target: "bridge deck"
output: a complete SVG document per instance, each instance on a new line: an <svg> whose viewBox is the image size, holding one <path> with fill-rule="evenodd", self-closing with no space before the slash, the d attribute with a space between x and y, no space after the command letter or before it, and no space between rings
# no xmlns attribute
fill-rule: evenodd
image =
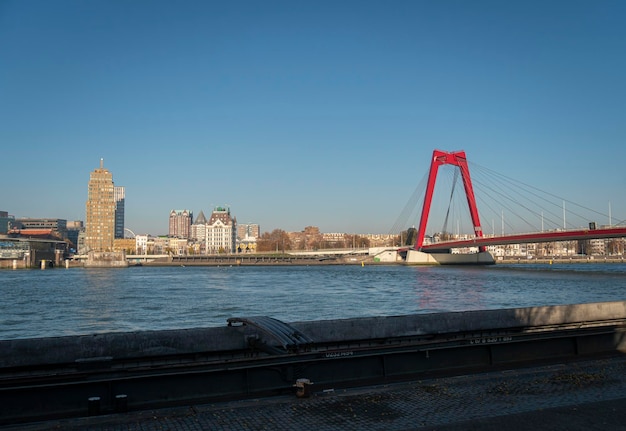
<svg viewBox="0 0 626 431"><path fill-rule="evenodd" d="M482 237L477 237L469 240L453 241L449 241L426 245L422 246L421 250L427 252L446 251L452 248L459 248L500 245L526 243L532 243L562 241L582 240L626 237L626 227L616 227L618 228L596 229L588 229L546 232L519 234L502 236Z"/></svg>

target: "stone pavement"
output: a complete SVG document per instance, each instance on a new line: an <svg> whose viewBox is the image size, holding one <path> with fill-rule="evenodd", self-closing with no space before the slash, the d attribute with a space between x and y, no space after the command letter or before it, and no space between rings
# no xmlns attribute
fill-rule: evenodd
<svg viewBox="0 0 626 431"><path fill-rule="evenodd" d="M308 398L284 396L119 414L0 427L1 430L86 430L109 431L134 430L290 430L297 429L318 431L331 430L440 430L450 431L469 430L626 430L626 357L609 358L507 371L498 371L454 377L437 378L369 387L315 392Z"/></svg>

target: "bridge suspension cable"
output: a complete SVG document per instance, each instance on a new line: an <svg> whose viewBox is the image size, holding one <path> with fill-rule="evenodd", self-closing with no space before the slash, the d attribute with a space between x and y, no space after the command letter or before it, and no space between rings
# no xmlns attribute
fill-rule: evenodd
<svg viewBox="0 0 626 431"><path fill-rule="evenodd" d="M468 161L480 220L483 224L482 231L494 234L492 235L531 232L555 231L586 228L597 222L601 225L615 226L624 225L626 221L613 222L611 216L599 211L518 180L485 167ZM460 167L441 165L436 190L432 192L432 213L428 218L428 225L426 229L430 235L451 230L447 227L454 220L456 224L456 234L474 237L476 225L467 226L471 216L466 195L456 190ZM398 234L419 222L419 214L423 209L423 202L426 191L427 175L424 175L389 232L393 234ZM501 232L496 231L496 219L501 227Z"/></svg>
<svg viewBox="0 0 626 431"><path fill-rule="evenodd" d="M581 227L596 219L604 220L611 218L601 212L577 203L571 200L520 181L515 180L507 176L473 163L472 168L478 175L474 174L474 182L482 192L486 190L490 193L481 193L481 208L486 208L495 213L499 212L486 200L490 199L497 203L499 207L507 209L512 217L534 230L544 230L546 225L552 229L564 229ZM510 229L516 230L512 223ZM541 229L536 222L541 222Z"/></svg>

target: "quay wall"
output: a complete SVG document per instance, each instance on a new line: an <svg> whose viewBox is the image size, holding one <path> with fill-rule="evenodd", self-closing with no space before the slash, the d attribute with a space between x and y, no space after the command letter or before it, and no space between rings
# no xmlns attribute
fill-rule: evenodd
<svg viewBox="0 0 626 431"><path fill-rule="evenodd" d="M448 334L487 331L491 329L512 329L521 331L537 326L571 324L586 324L590 322L626 319L626 301L506 309L440 313L314 321L294 322L289 324L318 343L330 343L412 336L422 336L430 334ZM129 332L28 339L0 340L0 368L22 367L51 364L66 364L103 358L135 358L238 350L246 348L248 339L256 330L247 326L226 326L226 321L224 327L195 328L171 330Z"/></svg>

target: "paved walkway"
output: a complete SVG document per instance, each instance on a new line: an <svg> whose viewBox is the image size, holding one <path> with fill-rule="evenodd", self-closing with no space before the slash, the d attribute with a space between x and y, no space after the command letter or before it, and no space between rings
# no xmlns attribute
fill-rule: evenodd
<svg viewBox="0 0 626 431"><path fill-rule="evenodd" d="M300 399L293 396L285 396L148 411L75 419L51 421L18 426L7 426L0 429L36 431L53 429L110 431L133 430L292 430L296 429L316 431L335 430L511 430L626 430L626 357L613 358L509 371L430 379L380 386L313 393L312 397Z"/></svg>

